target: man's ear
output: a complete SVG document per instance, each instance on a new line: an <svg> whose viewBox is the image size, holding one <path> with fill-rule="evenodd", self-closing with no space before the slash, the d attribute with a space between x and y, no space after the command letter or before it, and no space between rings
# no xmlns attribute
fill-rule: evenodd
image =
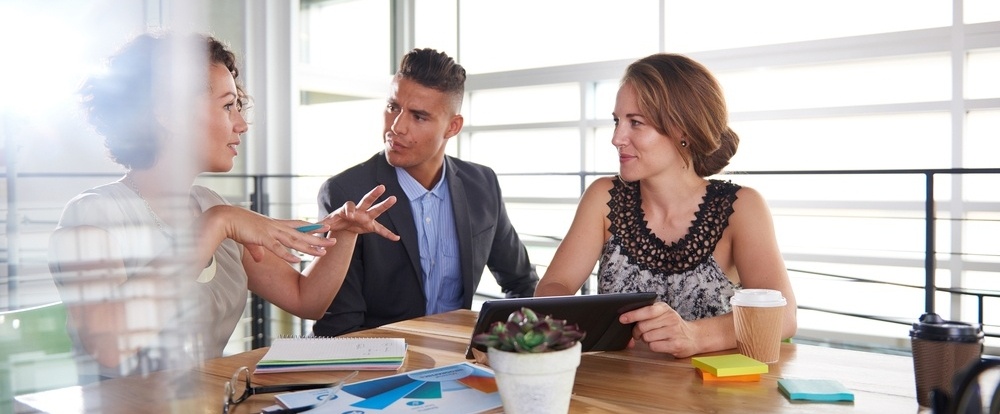
<svg viewBox="0 0 1000 414"><path fill-rule="evenodd" d="M445 133L445 138L450 138L458 134L461 130L464 124L464 117L460 114L454 115L450 121L448 128Z"/></svg>

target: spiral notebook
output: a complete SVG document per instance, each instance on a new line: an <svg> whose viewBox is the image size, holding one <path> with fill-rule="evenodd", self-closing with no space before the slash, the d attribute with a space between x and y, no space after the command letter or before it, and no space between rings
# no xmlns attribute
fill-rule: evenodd
<svg viewBox="0 0 1000 414"><path fill-rule="evenodd" d="M335 338L308 337L304 338L279 338L274 340L266 353L256 366L255 373L339 370L398 370L405 360L407 346L403 338L349 338L341 337Z"/></svg>

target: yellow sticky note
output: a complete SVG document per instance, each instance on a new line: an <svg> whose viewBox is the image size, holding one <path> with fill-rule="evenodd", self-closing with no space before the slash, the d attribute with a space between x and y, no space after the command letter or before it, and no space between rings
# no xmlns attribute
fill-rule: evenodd
<svg viewBox="0 0 1000 414"><path fill-rule="evenodd" d="M719 377L726 377L739 375L762 374L768 372L768 365L759 361L741 354L726 355L699 357L692 358L692 365L706 372Z"/></svg>

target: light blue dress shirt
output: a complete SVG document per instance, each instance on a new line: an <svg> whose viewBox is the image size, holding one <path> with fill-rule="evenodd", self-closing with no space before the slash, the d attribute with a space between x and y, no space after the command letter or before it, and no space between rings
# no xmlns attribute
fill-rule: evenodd
<svg viewBox="0 0 1000 414"><path fill-rule="evenodd" d="M422 276L424 280L424 291L426 298L426 314L430 315L462 308L463 286L460 269L460 262L454 216L450 193L447 182L446 167L442 165L442 177L429 192L402 168L396 168L397 179L404 192L409 199L418 238Z"/></svg>

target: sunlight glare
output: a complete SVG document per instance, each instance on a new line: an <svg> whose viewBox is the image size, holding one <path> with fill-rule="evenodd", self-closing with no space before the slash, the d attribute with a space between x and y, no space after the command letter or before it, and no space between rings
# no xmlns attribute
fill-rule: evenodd
<svg viewBox="0 0 1000 414"><path fill-rule="evenodd" d="M16 4L0 4L0 38L9 40L0 43L0 54L8 63L0 66L0 90L5 91L0 96L0 110L15 112L31 113L57 105L63 96L74 93L81 79L78 75L86 69L77 55L83 47L84 37L78 35L72 26L55 21L51 15L46 15L42 6L32 8L20 7Z"/></svg>

